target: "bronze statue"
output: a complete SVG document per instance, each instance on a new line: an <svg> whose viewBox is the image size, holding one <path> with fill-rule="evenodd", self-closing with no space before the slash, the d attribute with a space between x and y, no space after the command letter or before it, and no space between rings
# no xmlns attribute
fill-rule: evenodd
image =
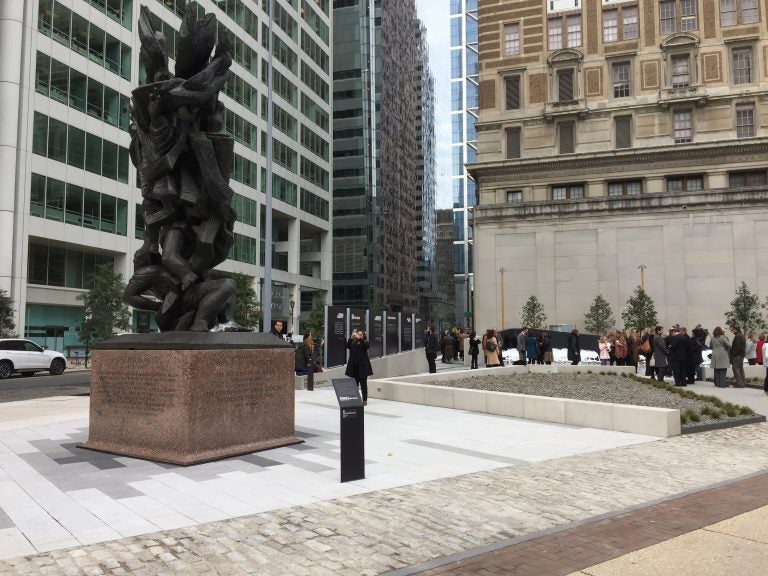
<svg viewBox="0 0 768 576"><path fill-rule="evenodd" d="M236 215L231 207L233 192L228 183L234 155L234 139L222 130L224 106L218 100L218 93L227 79L232 60L229 40L221 36L216 44L216 17L211 13L198 21L193 5L187 5L177 40L176 77L170 77L164 34L153 29L148 8L142 5L138 28L141 43L140 58L146 69L148 83L133 90L130 156L137 169L142 192L145 229L144 242L134 255L134 274L126 288L124 300L135 308L154 311L159 328L163 331L245 330L234 322L235 282L231 279L210 279L209 272L226 259L234 241L233 230Z"/></svg>

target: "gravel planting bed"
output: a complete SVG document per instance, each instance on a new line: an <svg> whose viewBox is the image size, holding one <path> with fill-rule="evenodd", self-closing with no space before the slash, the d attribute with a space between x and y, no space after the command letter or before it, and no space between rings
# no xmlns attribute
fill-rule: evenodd
<svg viewBox="0 0 768 576"><path fill-rule="evenodd" d="M672 391L655 387L647 381L631 377L599 374L529 374L517 375L489 375L446 381L432 381L427 384L451 387L591 401L676 409L680 409L683 430L707 424L724 423L736 424L736 421L754 419L754 414L738 414L729 416L722 406L718 406L708 399L686 398ZM696 391L694 387L679 389L684 394ZM692 421L690 417L692 413L698 414L699 421ZM720 416L716 418L709 414L709 410L719 412Z"/></svg>

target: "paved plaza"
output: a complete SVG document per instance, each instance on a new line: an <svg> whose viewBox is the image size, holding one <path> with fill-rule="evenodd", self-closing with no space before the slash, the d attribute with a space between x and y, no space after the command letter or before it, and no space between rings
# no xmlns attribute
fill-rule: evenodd
<svg viewBox="0 0 768 576"><path fill-rule="evenodd" d="M455 569L449 574L592 574L590 566L655 543L648 539L623 547L614 546L612 555L583 555L581 564L554 562L538 547L538 566L508 560L494 568L473 569L467 564L533 540L580 529L693 496L716 487L768 472L768 425L760 424L660 440L655 438L372 399L366 409L366 480L339 483L339 410L331 389L296 392L296 427L303 444L186 468L103 454L78 448L87 436L88 397L59 397L0 404L0 574L140 574L273 574L334 575L412 574ZM606 564L593 574L611 574ZM689 530L706 527L707 518ZM751 501L744 512L762 505Z"/></svg>

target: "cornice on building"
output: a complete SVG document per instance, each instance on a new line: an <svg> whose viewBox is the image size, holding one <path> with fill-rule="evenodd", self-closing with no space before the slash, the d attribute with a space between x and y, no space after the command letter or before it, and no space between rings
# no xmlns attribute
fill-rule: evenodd
<svg viewBox="0 0 768 576"><path fill-rule="evenodd" d="M717 160L717 165L727 165L729 157L735 163L765 162L768 157L768 137L761 137L723 143L717 142L662 146L563 155L476 163L467 166L468 173L480 184L494 183L507 181L512 177L520 176L525 180L540 179L542 175L565 174L572 176L595 175L595 170L606 169L621 169L629 166L650 165L653 169L687 166L700 162L714 164L711 160Z"/></svg>
<svg viewBox="0 0 768 576"><path fill-rule="evenodd" d="M644 214L661 211L665 213L680 212L693 213L719 211L734 209L745 209L768 206L768 187L756 187L755 188L723 189L695 192L645 194L637 196L607 197L590 198L575 200L530 202L511 204L501 204L479 205L475 207L475 224L505 224L527 220L576 220L583 221L592 217L604 217L608 215L622 216L640 213Z"/></svg>

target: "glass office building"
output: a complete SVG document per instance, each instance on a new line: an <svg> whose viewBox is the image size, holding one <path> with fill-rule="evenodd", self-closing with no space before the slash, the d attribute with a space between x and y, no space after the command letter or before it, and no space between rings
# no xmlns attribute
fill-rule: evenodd
<svg viewBox="0 0 768 576"><path fill-rule="evenodd" d="M475 182L465 169L465 164L475 163L477 154L475 126L478 114L478 0L451 0L450 13L451 57L451 109L452 131L453 242L453 256L455 291L455 322L462 326L471 326L473 279L472 221L473 215L472 209L477 199Z"/></svg>
<svg viewBox="0 0 768 576"><path fill-rule="evenodd" d="M130 91L147 78L139 61L138 0L31 0L0 3L0 35L6 48L0 56L0 166L6 177L0 192L0 286L13 298L18 332L52 348L69 351L79 348L76 327L83 310L77 297L92 286L94 267L109 262L127 279L132 275L132 256L143 240L141 195L129 156ZM273 163L273 318L286 320L290 330L298 330L314 305L326 303L331 281L331 191L330 84L332 27L329 0L274 0ZM213 12L218 19L218 35L229 34L234 55L230 76L219 98L225 107L225 129L235 138L235 156L230 183L235 193L233 204L238 214L231 257L218 268L222 274L242 273L252 277L258 292L264 274L268 51L268 18L264 2L237 0L199 0L191 3L199 15ZM173 68L177 35L187 0L146 0L155 29L163 32ZM134 312L133 330L144 331L154 326L148 313Z"/></svg>

